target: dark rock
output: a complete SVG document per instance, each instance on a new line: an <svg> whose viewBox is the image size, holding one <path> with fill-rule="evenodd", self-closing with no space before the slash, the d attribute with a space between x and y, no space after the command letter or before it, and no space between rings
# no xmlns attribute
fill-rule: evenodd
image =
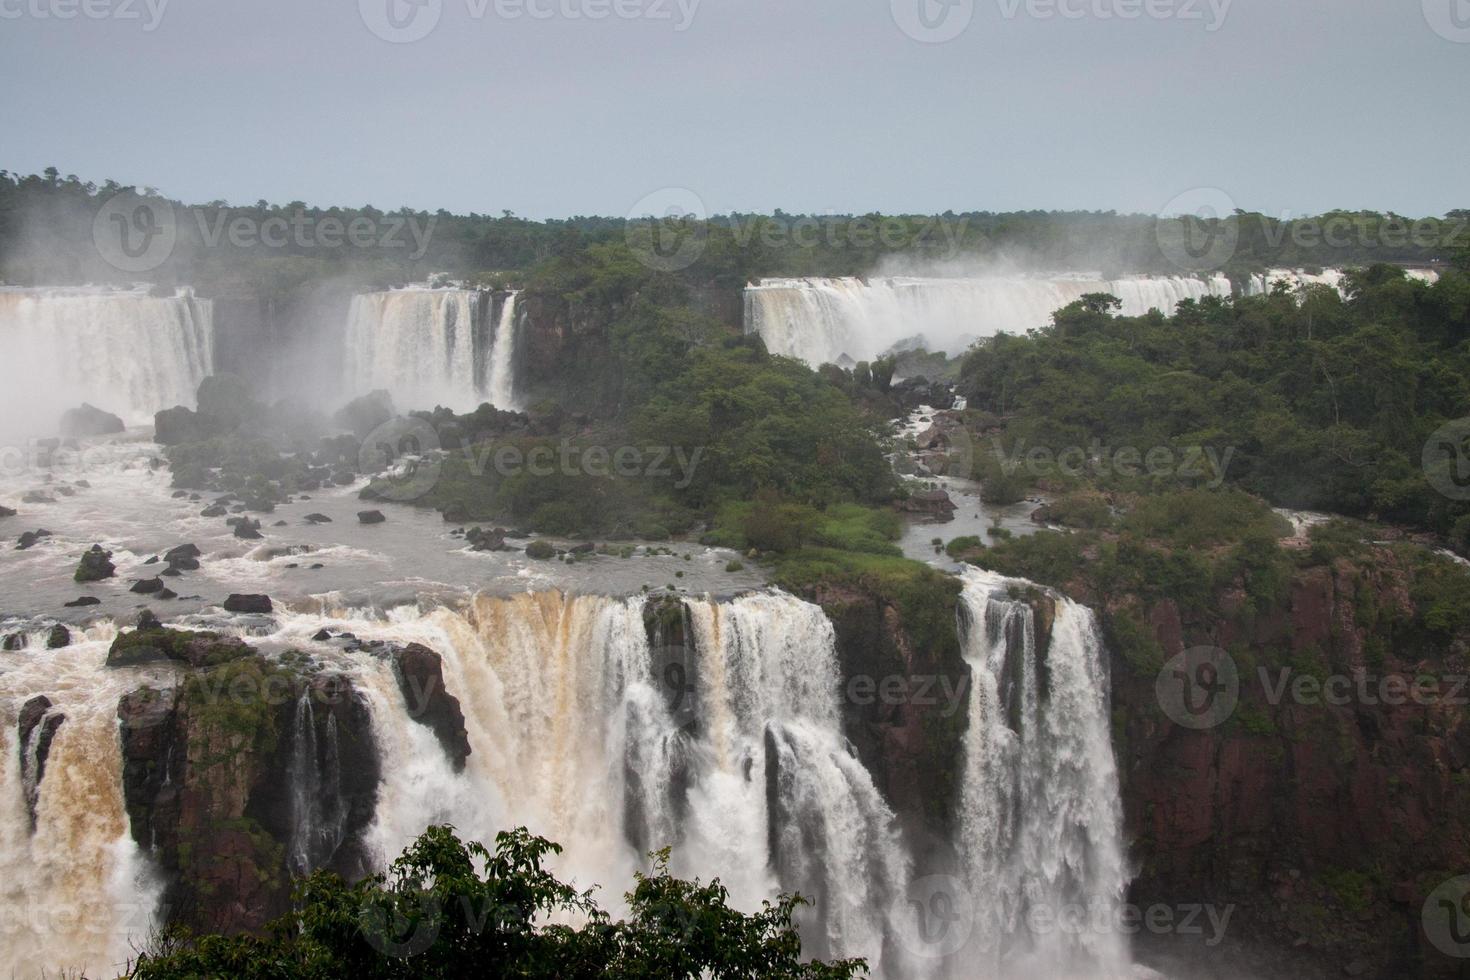
<svg viewBox="0 0 1470 980"><path fill-rule="evenodd" d="M203 509L200 513L200 517L212 518L224 516L227 512L225 507L221 505L216 504Z"/></svg>
<svg viewBox="0 0 1470 980"><path fill-rule="evenodd" d="M90 489L91 487L90 483L85 480L74 481L74 486L83 489Z"/></svg>
<svg viewBox="0 0 1470 980"><path fill-rule="evenodd" d="M385 390L377 390L350 402L333 416L333 422L345 429L351 430L358 439L364 438L375 429L394 418L397 412L390 394Z"/></svg>
<svg viewBox="0 0 1470 980"><path fill-rule="evenodd" d="M71 634L64 624L56 623L48 633L46 645L47 650L61 649L71 644Z"/></svg>
<svg viewBox="0 0 1470 980"><path fill-rule="evenodd" d="M0 506L0 518L3 518L16 516L17 511L8 507Z"/></svg>
<svg viewBox="0 0 1470 980"><path fill-rule="evenodd" d="M210 667L251 656L255 653L242 639L222 637L213 632L176 630L160 627L123 632L116 637L108 653L106 665L110 667L121 667L161 661L175 661L195 667Z"/></svg>
<svg viewBox="0 0 1470 980"><path fill-rule="evenodd" d="M15 550L26 550L32 547L43 539L52 536L51 531L44 529L37 529L39 530L23 533L18 540L17 546Z"/></svg>
<svg viewBox="0 0 1470 980"><path fill-rule="evenodd" d="M250 540L260 539L264 536L259 532L260 525L258 521L253 521L246 519L236 524L234 528L234 536L238 538Z"/></svg>
<svg viewBox="0 0 1470 980"><path fill-rule="evenodd" d="M155 555L145 560L142 564L146 566L155 564L160 561L159 557Z"/></svg>
<svg viewBox="0 0 1470 980"><path fill-rule="evenodd" d="M257 594L231 594L222 605L227 612L242 613L268 614L273 611L273 604L269 596Z"/></svg>
<svg viewBox="0 0 1470 980"><path fill-rule="evenodd" d="M145 608L140 613L137 620L136 628L140 630L154 630L162 628L162 624L154 613L149 609Z"/></svg>
<svg viewBox="0 0 1470 980"><path fill-rule="evenodd" d="M178 598L178 594L172 590L166 587L165 587L155 594L157 599L165 600Z"/></svg>
<svg viewBox="0 0 1470 980"><path fill-rule="evenodd" d="M182 499L188 497L188 492L184 490L177 490L171 495L172 499Z"/></svg>
<svg viewBox="0 0 1470 980"><path fill-rule="evenodd" d="M552 544L544 540L537 540L529 543L526 548L526 553L529 558L544 560L554 558L557 551Z"/></svg>
<svg viewBox="0 0 1470 980"><path fill-rule="evenodd" d="M76 491L74 488L65 486L57 486L54 491L64 497L70 498L76 495Z"/></svg>
<svg viewBox="0 0 1470 980"><path fill-rule="evenodd" d="M72 439L83 439L96 435L110 435L114 432L122 432L126 427L117 415L83 402L79 408L68 408L62 418L62 435Z"/></svg>
<svg viewBox="0 0 1470 980"><path fill-rule="evenodd" d="M41 491L29 491L22 496L22 503L43 504L53 504L56 502L55 498Z"/></svg>
<svg viewBox="0 0 1470 980"><path fill-rule="evenodd" d="M939 489L913 492L905 499L895 502L895 507L903 512L924 514L947 519L952 518L954 512L957 508L946 491Z"/></svg>
<svg viewBox="0 0 1470 980"><path fill-rule="evenodd" d="M331 523L332 519L325 515L318 513L313 513L305 516L304 521L311 524L316 524Z"/></svg>
<svg viewBox="0 0 1470 980"><path fill-rule="evenodd" d="M171 577L180 577L183 575L183 571L179 568L174 566L170 566L159 572L160 576Z"/></svg>
<svg viewBox="0 0 1470 980"><path fill-rule="evenodd" d="M91 596L82 596L74 600L64 603L64 606L70 608L77 608L98 605L101 603L101 599Z"/></svg>
<svg viewBox="0 0 1470 980"><path fill-rule="evenodd" d="M27 633L23 632L18 632L7 635L0 643L0 649L7 651L18 651L24 649L28 646L29 638Z"/></svg>
<svg viewBox="0 0 1470 980"><path fill-rule="evenodd" d="M569 550L571 554L590 554L595 552L596 547L594 543L590 542L585 542L572 546Z"/></svg>
<svg viewBox="0 0 1470 980"><path fill-rule="evenodd" d="M138 580L134 584L130 589L131 592L139 594L150 594L158 592L164 588L161 578L155 576L154 578Z"/></svg>
<svg viewBox="0 0 1470 980"><path fill-rule="evenodd" d="M332 635L330 631L324 628L313 635L312 639L315 641L326 641L332 639Z"/></svg>
<svg viewBox="0 0 1470 980"><path fill-rule="evenodd" d="M155 413L154 423L155 433L154 438L160 445L169 446L199 441L205 437L205 427L197 413L181 405Z"/></svg>
<svg viewBox="0 0 1470 980"><path fill-rule="evenodd" d="M77 568L74 573L74 580L79 583L98 581L113 577L115 573L115 565L111 560L112 552L103 550L99 545L95 544L82 557Z"/></svg>
<svg viewBox="0 0 1470 980"><path fill-rule="evenodd" d="M441 657L438 653L419 644L410 644L393 652L397 678L410 716L433 731L449 757L456 772L463 771L470 750L460 701L447 691L444 682Z"/></svg>
<svg viewBox="0 0 1470 980"><path fill-rule="evenodd" d="M276 522L271 526L278 527L282 527L287 526L287 522L285 520L281 520Z"/></svg>
<svg viewBox="0 0 1470 980"><path fill-rule="evenodd" d="M18 721L21 779L31 831L36 828L36 807L39 801L40 789L51 745L58 729L65 722L65 714L50 713L53 706L51 701L42 694L30 699L22 706Z"/></svg>
<svg viewBox="0 0 1470 980"><path fill-rule="evenodd" d="M386 518L380 511L375 510L359 511L357 515L360 523L366 525L377 524L385 522Z"/></svg>
<svg viewBox="0 0 1470 980"><path fill-rule="evenodd" d="M166 552L163 557L169 564L182 567L181 562L191 559L197 559L202 556L200 549L192 543L187 543L175 547ZM197 564L191 567L197 568Z"/></svg>
<svg viewBox="0 0 1470 980"><path fill-rule="evenodd" d="M505 529L499 528L487 531L475 526L465 533L465 538L474 551L500 551L511 550L505 541L506 534Z"/></svg>

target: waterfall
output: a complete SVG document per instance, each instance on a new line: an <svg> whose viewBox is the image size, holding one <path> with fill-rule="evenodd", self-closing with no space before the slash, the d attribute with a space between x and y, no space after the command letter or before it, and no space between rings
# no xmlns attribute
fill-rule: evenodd
<svg viewBox="0 0 1470 980"><path fill-rule="evenodd" d="M35 433L50 434L60 413L85 401L123 418L129 424L151 424L154 412L176 405L192 406L199 383L213 370L213 305L184 288L169 296L154 296L146 290L112 290L96 288L0 288L0 358L6 365L6 381L0 416L24 419Z"/></svg>
<svg viewBox="0 0 1470 980"><path fill-rule="evenodd" d="M402 408L426 409L441 405L460 412L472 411L486 400L505 410L514 404L515 293L508 294L501 304L493 338L484 336L494 302L491 293L479 290L413 287L353 296L345 338L346 387L351 394L360 395L376 389L387 389Z"/></svg>
<svg viewBox="0 0 1470 980"><path fill-rule="evenodd" d="M489 402L503 410L514 410L517 404L514 389L515 350L517 325L516 316L516 302L517 292L511 291L504 298L498 315L491 354L491 360L486 392Z"/></svg>
<svg viewBox="0 0 1470 980"><path fill-rule="evenodd" d="M1019 276L975 278L766 279L745 289L746 331L759 334L773 353L799 358L814 366L846 356L854 360L872 360L898 345L917 346L958 354L978 339L1004 332L1019 333L1049 325L1051 314L1088 293L1110 293L1122 300L1122 315L1139 316L1153 309L1170 314L1180 300L1231 296L1231 283L1224 277L1138 277L1108 281L1082 274L1048 278Z"/></svg>
<svg viewBox="0 0 1470 980"><path fill-rule="evenodd" d="M1346 291L1344 286L1345 272L1340 269L1324 269L1317 273L1310 273L1300 269L1270 268L1264 275L1251 275L1247 281L1245 291L1248 296L1266 295L1277 282L1286 281L1292 292L1299 295L1307 286L1322 285L1332 289L1345 299ZM1436 283L1440 276L1433 269L1404 269L1407 278L1429 285Z"/></svg>
<svg viewBox="0 0 1470 980"><path fill-rule="evenodd" d="M1047 596L1056 605L1048 642L1042 651L1035 611L1027 601L1010 595L1016 589L1042 591L1035 585L971 568L964 574L963 593L965 657L972 671L969 726L965 737L958 847L961 862L979 910L970 977L1030 976L1112 978L1132 975L1119 913L1128 879L1121 840L1121 807L1116 767L1110 740L1108 678L1096 621L1089 610L1059 595ZM1029 925L1039 920L1054 925L1033 932Z"/></svg>
<svg viewBox="0 0 1470 980"><path fill-rule="evenodd" d="M0 942L0 969L6 976L71 975L113 976L120 972L153 926L162 887L131 837L123 798L121 750L117 733L118 698L141 683L142 671L108 669L102 665L114 630L97 626L67 647L38 656L33 650L0 655L0 862L6 870L0 886L3 938ZM35 789L36 822L33 830L26 811L26 780L17 731L17 713L22 704L41 693L53 703L47 717L64 716L51 744L44 778Z"/></svg>
<svg viewBox="0 0 1470 980"><path fill-rule="evenodd" d="M288 867L293 874L305 874L325 864L343 841L347 816L342 801L340 787L340 765L335 718L328 712L324 723L322 737L318 737L318 722L313 704L313 689L309 685L303 689L294 709L294 727L287 778L291 795L292 832L287 852Z"/></svg>

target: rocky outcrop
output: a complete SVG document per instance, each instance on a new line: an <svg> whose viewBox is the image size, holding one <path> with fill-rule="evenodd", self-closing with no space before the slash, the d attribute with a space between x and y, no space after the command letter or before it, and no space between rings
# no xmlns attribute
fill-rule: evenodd
<svg viewBox="0 0 1470 980"><path fill-rule="evenodd" d="M271 614L274 608L273 603L268 595L254 594L230 594L222 605L226 612L248 614Z"/></svg>
<svg viewBox="0 0 1470 980"><path fill-rule="evenodd" d="M895 501L894 507L902 512L928 515L942 519L951 519L957 507L953 502L947 491L940 489L912 491L908 496Z"/></svg>
<svg viewBox="0 0 1470 980"><path fill-rule="evenodd" d="M53 704L45 695L38 695L25 702L20 711L17 728L21 780L31 832L36 829L36 809L51 745L59 728L66 720L64 714L52 711Z"/></svg>
<svg viewBox="0 0 1470 980"><path fill-rule="evenodd" d="M392 650L395 673L410 717L432 730L447 754L456 772L463 771L470 750L464 717L458 698L449 693L444 681L441 656L436 652L417 643Z"/></svg>
<svg viewBox="0 0 1470 980"><path fill-rule="evenodd" d="M100 545L95 544L83 556L74 574L74 580L79 583L98 581L113 577L115 573L115 566L111 560L112 552L103 550Z"/></svg>
<svg viewBox="0 0 1470 980"><path fill-rule="evenodd" d="M370 710L347 678L330 674L302 678L251 655L213 668L189 671L173 689L140 688L123 697L118 705L125 802L134 841L151 852L168 881L163 903L173 920L194 928L232 933L256 931L288 908L291 873L324 866L353 878L368 871L362 833L372 819L381 767L372 735Z"/></svg>
<svg viewBox="0 0 1470 980"><path fill-rule="evenodd" d="M1310 952L1326 972L1371 977L1459 977L1464 965L1434 950L1419 925L1425 900L1435 887L1470 867L1470 713L1462 680L1470 671L1462 641L1424 632L1411 572L1386 548L1360 564L1345 561L1297 570L1282 608L1256 609L1240 589L1228 588L1202 612L1166 599L1143 603L1115 595L1105 603L1116 636L1121 622L1140 623L1159 653L1154 664L1115 655L1113 667L1116 741L1128 832L1139 871L1131 896L1135 904L1209 902L1237 907L1232 934L1252 945ZM1182 726L1161 707L1160 685L1176 681L1159 664L1197 645L1226 650L1238 684L1238 701L1221 724L1201 729ZM1235 684L1216 673L1193 680L1226 687L1212 696L1226 697ZM1428 697L1409 694L1419 678L1433 679ZM1137 639L1109 644L1116 650L1139 647Z"/></svg>
<svg viewBox="0 0 1470 980"><path fill-rule="evenodd" d="M61 435L65 438L84 438L119 433L125 431L125 426L121 418L84 402L80 407L68 410L62 417L60 424Z"/></svg>

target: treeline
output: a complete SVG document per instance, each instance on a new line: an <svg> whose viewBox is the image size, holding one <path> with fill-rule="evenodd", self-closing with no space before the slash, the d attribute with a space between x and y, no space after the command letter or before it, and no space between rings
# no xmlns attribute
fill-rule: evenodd
<svg viewBox="0 0 1470 980"><path fill-rule="evenodd" d="M375 207L314 207L300 201L233 205L218 200L194 205L168 199L153 188L86 182L51 168L36 176L0 172L0 279L14 284L45 285L146 279L165 285L246 281L271 290L342 276L378 286L420 280L436 272L461 280L520 284L528 272L601 246L624 245L690 284L729 288L763 276L836 276L935 268L937 264L1011 263L1051 269L1095 269L1110 277L1130 272L1172 274L1220 269L1236 279L1276 266L1316 268L1386 262L1413 265L1442 264L1459 244L1470 243L1470 211L1419 219L1372 212L1340 212L1286 221L1248 212L1202 222L1106 211L946 212L941 215L738 213L699 218L587 217L534 221L509 213L468 215ZM166 259L140 276L109 264L96 246L93 223L108 201L128 191L169 219L176 240ZM1223 239L1231 244L1223 253L1206 247Z"/></svg>
<svg viewBox="0 0 1470 980"><path fill-rule="evenodd" d="M1345 300L1335 290L1316 286L1299 295L1280 287L1267 297L1182 302L1172 316L1117 317L1112 297L1089 296L1054 315L1054 325L1026 336L997 336L977 345L961 367L961 388L972 408L989 412L997 434L986 447L986 466L997 467L1001 458L1014 462L1039 448L1054 454L1080 446L1093 477L1105 486L1149 490L1210 483L1215 476L1282 506L1402 523L1448 536L1462 549L1470 548L1470 504L1458 490L1470 477L1470 445L1462 444L1467 433L1443 427L1470 415L1470 265L1462 253L1459 266L1431 286L1408 277L1397 267L1376 264L1348 275ZM1176 461L1203 447L1222 465L1198 472L1122 473L1095 464L1117 459L1120 448L1146 454L1165 446ZM1426 467L1426 445L1436 463Z"/></svg>

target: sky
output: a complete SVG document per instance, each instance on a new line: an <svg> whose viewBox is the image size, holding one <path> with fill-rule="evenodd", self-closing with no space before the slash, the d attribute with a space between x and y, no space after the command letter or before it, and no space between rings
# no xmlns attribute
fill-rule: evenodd
<svg viewBox="0 0 1470 980"><path fill-rule="evenodd" d="M1359 207L1423 217L1470 206L1470 0L248 0L0 0L0 168L29 174L51 166L88 180L152 186L186 203L266 201L548 216L633 214L650 195L691 195L705 210L818 213L1065 209L1179 214L1201 194L1282 217Z"/></svg>

